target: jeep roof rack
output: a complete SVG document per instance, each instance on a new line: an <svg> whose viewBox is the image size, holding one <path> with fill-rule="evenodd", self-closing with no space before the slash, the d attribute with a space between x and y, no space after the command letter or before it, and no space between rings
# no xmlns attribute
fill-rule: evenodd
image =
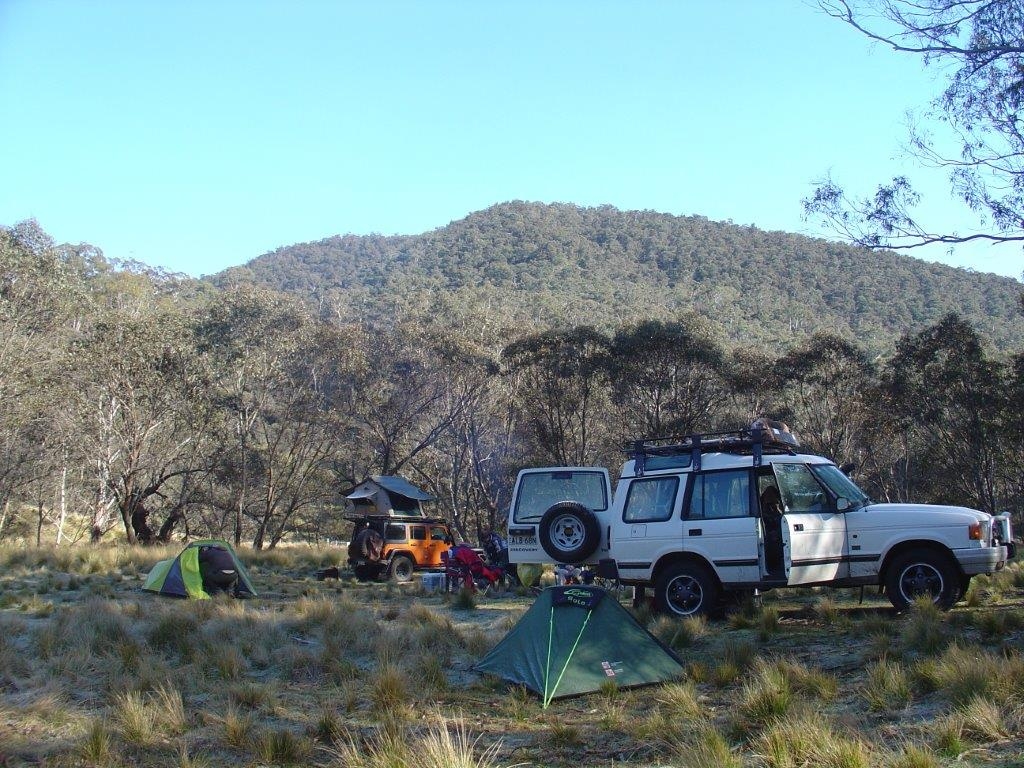
<svg viewBox="0 0 1024 768"><path fill-rule="evenodd" d="M436 517L427 517L416 515L405 515L393 514L389 515L377 514L362 514L354 513L352 514L346 514L342 516L345 520L356 523L366 521L382 522L432 524L450 524L446 518Z"/></svg>
<svg viewBox="0 0 1024 768"><path fill-rule="evenodd" d="M761 466L763 453L773 453L794 455L799 443L790 431L772 427L755 427L731 431L693 434L680 437L667 437L649 438L633 441L624 446L625 451L634 462L635 473L639 476L643 475L647 457L689 456L693 471L701 468L701 456L705 453L729 453L752 456L754 466Z"/></svg>

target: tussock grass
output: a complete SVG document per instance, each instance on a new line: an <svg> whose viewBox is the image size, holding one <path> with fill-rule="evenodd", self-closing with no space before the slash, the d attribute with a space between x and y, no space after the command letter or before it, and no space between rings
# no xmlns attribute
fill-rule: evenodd
<svg viewBox="0 0 1024 768"><path fill-rule="evenodd" d="M531 720L536 717L541 708L539 699L525 687L516 685L509 688L507 692L499 700L499 707L511 720L521 723Z"/></svg>
<svg viewBox="0 0 1024 768"><path fill-rule="evenodd" d="M370 698L373 709L379 713L401 713L408 709L411 693L411 688L407 674L395 664L388 662L382 664L370 681Z"/></svg>
<svg viewBox="0 0 1024 768"><path fill-rule="evenodd" d="M583 735L581 730L576 724L567 722L555 721L549 725L546 734L546 740L549 745L556 749L562 749L580 746L583 742Z"/></svg>
<svg viewBox="0 0 1024 768"><path fill-rule="evenodd" d="M473 610L478 607L476 594L470 587L463 587L451 598L451 605L453 609L460 610Z"/></svg>
<svg viewBox="0 0 1024 768"><path fill-rule="evenodd" d="M803 593L772 593L740 630L726 621L643 616L660 639L686 652L687 679L630 691L607 685L594 695L556 702L544 711L536 695L496 679L478 677L471 668L515 623L529 602L512 596L483 600L473 613L451 610L452 596L421 597L407 587L343 582L326 589L302 571L314 555L283 549L258 563L260 600L172 601L136 591L147 563L178 553L174 546L127 557L104 547L91 557L68 552L5 553L21 563L0 576L0 717L16 740L15 757L49 765L274 765L293 764L403 768L427 766L423 742L433 729L443 729L452 744L441 746L442 765L498 765L496 745L457 733L458 709L473 711L473 733L504 734L514 743L505 763L549 765L592 760L599 754L627 768L643 765L704 766L888 766L923 768L951 764L956 755L969 764L1024 752L1024 663L1020 596L1012 583L1021 571L978 580L980 607L943 614L927 606L895 620L887 609L854 610L841 639L812 614ZM864 667L852 665L845 647L850 636L860 646ZM423 714L423 702L441 699L450 711ZM22 609L34 594L41 598L35 615ZM835 663L835 677L814 666ZM785 648L785 659L766 655Z"/></svg>
<svg viewBox="0 0 1024 768"><path fill-rule="evenodd" d="M793 689L788 675L779 666L759 659L755 664L752 678L743 685L736 706L736 715L734 719L734 730L739 734L762 728L782 718L789 713L794 703Z"/></svg>
<svg viewBox="0 0 1024 768"><path fill-rule="evenodd" d="M867 680L860 690L871 711L889 711L901 709L907 706L912 698L912 688L910 678L905 668L897 661L883 659L867 668Z"/></svg>
<svg viewBox="0 0 1024 768"><path fill-rule="evenodd" d="M169 685L161 685L149 696L136 691L130 691L116 696L114 704L115 717L125 742L142 745L150 743L159 738L169 738L184 732L187 726L187 719L181 692Z"/></svg>
<svg viewBox="0 0 1024 768"><path fill-rule="evenodd" d="M230 701L239 706L252 710L272 710L276 703L276 691L274 685L251 681L245 681L232 686L229 690Z"/></svg>
<svg viewBox="0 0 1024 768"><path fill-rule="evenodd" d="M404 731L393 732L385 729L368 738L360 740L351 735L332 752L333 759L330 765L342 768L461 768L498 768L496 757L500 742L483 748L479 736L472 738L463 719L457 718L447 724L436 714L436 719L424 733L414 735Z"/></svg>
<svg viewBox="0 0 1024 768"><path fill-rule="evenodd" d="M1024 680L1024 664L1019 657L1001 657L979 647L951 646L940 658L922 660L915 665L912 671L916 683L923 692L936 691L954 705L965 705L977 696L987 697L995 701L1002 701L1019 694Z"/></svg>
<svg viewBox="0 0 1024 768"><path fill-rule="evenodd" d="M312 752L313 746L307 738L286 728L267 728L258 733L255 742L255 754L262 761L267 763L291 765L303 762Z"/></svg>
<svg viewBox="0 0 1024 768"><path fill-rule="evenodd" d="M913 605L901 635L902 644L906 649L924 655L931 655L939 653L948 645L950 639L941 611L928 598L919 598Z"/></svg>
<svg viewBox="0 0 1024 768"><path fill-rule="evenodd" d="M752 741L752 749L761 759L766 768L801 768L805 766L814 766L822 768L867 768L874 765L872 751L865 741L838 732L824 719L817 715L804 714L775 720Z"/></svg>
<svg viewBox="0 0 1024 768"><path fill-rule="evenodd" d="M679 619L667 616L658 616L647 629L666 645L676 650L693 647L710 634L711 631L707 619L703 616Z"/></svg>
<svg viewBox="0 0 1024 768"><path fill-rule="evenodd" d="M224 742L231 747L237 749L247 748L250 744L254 727L253 716L248 712L240 711L232 701L228 706L222 721Z"/></svg>
<svg viewBox="0 0 1024 768"><path fill-rule="evenodd" d="M733 751L725 737L715 728L707 724L698 724L695 728L691 728L685 738L673 740L668 743L668 756L674 766L681 768L742 768L743 762L741 756Z"/></svg>
<svg viewBox="0 0 1024 768"><path fill-rule="evenodd" d="M888 764L892 768L939 768L940 764L934 752L925 746L917 745L905 745L893 756Z"/></svg>
<svg viewBox="0 0 1024 768"><path fill-rule="evenodd" d="M96 720L91 725L79 749L79 756L92 766L100 768L116 764L116 755L111 734L101 720Z"/></svg>

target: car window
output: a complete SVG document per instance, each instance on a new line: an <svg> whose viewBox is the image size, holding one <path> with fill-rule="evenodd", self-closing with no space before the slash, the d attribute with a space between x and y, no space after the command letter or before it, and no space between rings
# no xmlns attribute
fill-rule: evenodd
<svg viewBox="0 0 1024 768"><path fill-rule="evenodd" d="M431 539L435 541L446 541L448 537L447 530L446 528L440 526L436 526L431 528Z"/></svg>
<svg viewBox="0 0 1024 768"><path fill-rule="evenodd" d="M845 474L837 466L830 464L816 465L811 469L816 477L826 485L832 491L835 496L847 499L850 503L850 508L858 508L870 503L869 497Z"/></svg>
<svg viewBox="0 0 1024 768"><path fill-rule="evenodd" d="M750 475L746 469L704 473L694 476L692 489L687 514L688 519L708 519L750 516Z"/></svg>
<svg viewBox="0 0 1024 768"><path fill-rule="evenodd" d="M410 527L410 539L420 541L426 541L426 530L424 526L414 525Z"/></svg>
<svg viewBox="0 0 1024 768"><path fill-rule="evenodd" d="M624 522L655 522L668 520L672 515L677 490L679 483L678 477L647 478L634 480L629 487L623 515Z"/></svg>
<svg viewBox="0 0 1024 768"><path fill-rule="evenodd" d="M602 511L608 509L608 502L604 474L596 471L552 471L525 474L521 479L513 517L514 522L521 523L539 521L548 508L559 502L569 500L575 501L594 511Z"/></svg>
<svg viewBox="0 0 1024 768"><path fill-rule="evenodd" d="M386 529L385 538L388 541L406 541L406 528L404 525L396 524L389 524Z"/></svg>
<svg viewBox="0 0 1024 768"><path fill-rule="evenodd" d="M805 464L785 464L775 463L773 466L786 512L795 513L824 511L829 507L823 488Z"/></svg>

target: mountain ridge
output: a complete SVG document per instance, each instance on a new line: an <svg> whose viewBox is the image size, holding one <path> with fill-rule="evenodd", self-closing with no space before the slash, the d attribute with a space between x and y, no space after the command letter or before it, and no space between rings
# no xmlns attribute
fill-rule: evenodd
<svg viewBox="0 0 1024 768"><path fill-rule="evenodd" d="M216 284L252 283L309 297L368 300L374 320L387 322L387 309L374 307L373 297L384 293L401 302L430 301L439 294L496 295L514 312L547 326L564 325L567 316L585 315L597 326L613 326L626 317L666 318L685 312L704 314L729 340L785 344L814 331L827 330L867 342L869 348L934 323L950 311L959 312L998 348L1019 348L1024 338L1018 313L1022 284L1013 278L955 268L888 251L874 251L796 234L651 211L622 211L611 206L583 207L568 203L503 202L417 235L342 235L281 247L209 278Z"/></svg>

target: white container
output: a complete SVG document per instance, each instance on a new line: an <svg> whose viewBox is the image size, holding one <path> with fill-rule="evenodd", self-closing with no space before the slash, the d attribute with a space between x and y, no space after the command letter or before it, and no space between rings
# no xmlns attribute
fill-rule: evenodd
<svg viewBox="0 0 1024 768"><path fill-rule="evenodd" d="M429 593L440 592L444 592L446 588L446 574L442 572L429 572L422 575L422 584L424 591Z"/></svg>

